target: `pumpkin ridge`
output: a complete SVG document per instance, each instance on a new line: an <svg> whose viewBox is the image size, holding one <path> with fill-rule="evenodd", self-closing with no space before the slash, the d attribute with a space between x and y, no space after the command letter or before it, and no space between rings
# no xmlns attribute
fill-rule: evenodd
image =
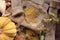
<svg viewBox="0 0 60 40"><path fill-rule="evenodd" d="M1 25L0 29L2 29L2 33L0 34L0 40L13 40L16 35L17 32L15 23L12 22L8 17L0 17L0 25ZM11 36L9 36L9 33ZM1 31L1 30L0 30Z"/></svg>

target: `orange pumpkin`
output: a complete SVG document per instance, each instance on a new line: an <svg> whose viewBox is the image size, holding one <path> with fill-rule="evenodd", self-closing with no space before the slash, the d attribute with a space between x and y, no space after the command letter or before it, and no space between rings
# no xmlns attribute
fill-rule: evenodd
<svg viewBox="0 0 60 40"><path fill-rule="evenodd" d="M0 40L13 40L16 35L16 31L17 32L15 24L8 18L6 17L0 17Z"/></svg>
<svg viewBox="0 0 60 40"><path fill-rule="evenodd" d="M16 36L15 40L25 40L25 38L24 33L20 33L20 34Z"/></svg>

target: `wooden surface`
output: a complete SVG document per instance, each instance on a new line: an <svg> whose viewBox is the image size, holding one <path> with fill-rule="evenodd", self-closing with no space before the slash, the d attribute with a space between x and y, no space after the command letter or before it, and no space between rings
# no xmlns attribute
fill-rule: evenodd
<svg viewBox="0 0 60 40"><path fill-rule="evenodd" d="M16 15L18 13L23 12L22 5L21 7L22 3L21 5L21 0L16 1L18 0L11 0L12 12L13 13L12 16Z"/></svg>
<svg viewBox="0 0 60 40"><path fill-rule="evenodd" d="M36 5L30 2L30 6L29 6L29 4L25 3L22 4L22 6L24 6L27 5L27 7L31 7L32 5L40 10L39 11L41 12L39 16L38 16L38 18L36 18L37 19L37 23L27 23L23 15L23 17L21 16L21 17L16 17L15 19L14 17L10 17L13 21L17 22L19 25L22 25L31 29L36 30L38 27L44 27L44 24L41 22L42 21L42 19L46 17L47 14L44 13L47 11L48 8L48 5L47 4L43 5L43 9L45 12L42 12L41 9L42 9L42 6L41 5L39 5L39 7ZM13 15L17 15L15 13L17 13L20 12L20 10L23 10L21 9L21 0L19 0L17 1L17 0L12 0L12 9L14 10L12 11ZM50 29L51 32L51 35L46 35L45 40L55 40L55 29L53 28L53 25L51 26L51 25L48 26L49 29ZM34 1L36 3L40 4L41 1L39 0L36 1L35 0L31 0ZM56 9L50 9L50 11L55 12L56 14L57 10ZM43 4L43 0L41 4ZM31 5L31 4L33 4ZM41 7L40 7L41 6ZM41 8L41 9L40 8ZM46 10L45 10L46 9ZM51 28L50 28L51 27Z"/></svg>

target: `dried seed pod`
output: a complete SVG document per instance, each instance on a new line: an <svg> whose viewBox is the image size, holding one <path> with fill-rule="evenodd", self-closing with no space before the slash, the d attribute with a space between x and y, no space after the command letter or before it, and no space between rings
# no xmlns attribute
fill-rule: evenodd
<svg viewBox="0 0 60 40"><path fill-rule="evenodd" d="M44 23L48 23L52 21L52 19L50 19L44 18L43 21Z"/></svg>
<svg viewBox="0 0 60 40"><path fill-rule="evenodd" d="M55 13L49 13L50 16L53 21L58 23L59 21L59 19Z"/></svg>

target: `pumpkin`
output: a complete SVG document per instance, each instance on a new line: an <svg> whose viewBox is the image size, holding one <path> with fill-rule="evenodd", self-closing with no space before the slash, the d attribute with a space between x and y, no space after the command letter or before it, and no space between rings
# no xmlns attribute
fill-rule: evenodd
<svg viewBox="0 0 60 40"><path fill-rule="evenodd" d="M0 40L13 40L16 35L16 31L17 32L15 24L7 17L0 17Z"/></svg>
<svg viewBox="0 0 60 40"><path fill-rule="evenodd" d="M15 40L25 40L25 34L24 33L20 33L20 34L16 36Z"/></svg>

